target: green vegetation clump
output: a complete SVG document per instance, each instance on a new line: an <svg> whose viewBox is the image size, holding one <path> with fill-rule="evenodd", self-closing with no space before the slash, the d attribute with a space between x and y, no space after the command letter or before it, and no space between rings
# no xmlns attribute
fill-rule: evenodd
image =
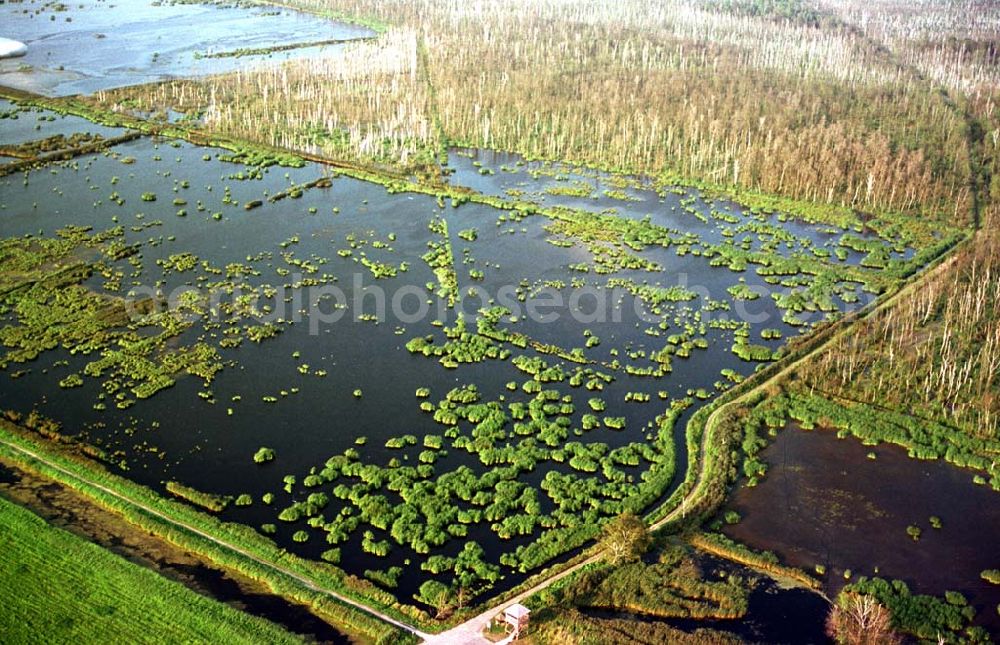
<svg viewBox="0 0 1000 645"><path fill-rule="evenodd" d="M617 430L624 429L626 421L624 417L605 417L603 420L604 426L610 429Z"/></svg>
<svg viewBox="0 0 1000 645"><path fill-rule="evenodd" d="M458 298L458 282L455 270L455 261L449 236L447 221L441 217L431 221L428 227L431 232L439 236L439 240L432 240L427 242L428 250L421 258L430 266L436 277L438 284L438 296L447 300L449 306L454 306Z"/></svg>
<svg viewBox="0 0 1000 645"><path fill-rule="evenodd" d="M119 291L124 274L106 264L124 260L134 264L137 256L137 246L126 244L123 226L96 233L81 227L60 228L55 238L13 238L0 240L0 309L11 312L9 323L0 329L0 341L5 347L0 364L21 363L37 358L44 352L58 348L89 357L81 373L64 378L64 387L80 386L84 376L100 380L101 390L94 408L102 410L111 405L123 410L172 386L186 375L201 377L207 388L201 398L212 399L207 386L223 367L219 350L230 345L231 333L216 346L194 339L181 344L175 340L193 326L188 314L200 312L201 302L189 291L180 298L175 311L157 312L152 298L130 302L111 293L99 291L84 285L91 275L99 273L106 278L105 289ZM190 253L178 253L158 262L164 271L189 271L198 265L198 259ZM97 256L88 263L78 258ZM238 323L242 316L235 316L229 323ZM237 325L232 332L243 331Z"/></svg>
<svg viewBox="0 0 1000 645"><path fill-rule="evenodd" d="M744 337L739 337L732 347L732 352L744 361L768 361L773 360L773 355L771 349L766 346L747 343Z"/></svg>
<svg viewBox="0 0 1000 645"><path fill-rule="evenodd" d="M700 629L692 633L673 627L664 621L643 621L632 618L599 618L570 607L559 607L533 612L531 618L531 630L534 638L543 643L587 642L604 643L622 642L637 643L669 643L673 645L703 645L707 642L716 645L739 645L742 641L728 632Z"/></svg>
<svg viewBox="0 0 1000 645"><path fill-rule="evenodd" d="M605 445L566 441L573 411L572 397L540 387L527 402L484 401L476 386L457 386L432 408L435 421L442 426L442 434L425 434L415 467L393 458L386 467L359 461L356 453L333 456L310 477L333 484L333 498L347 505L331 522L319 517L322 506L298 502L282 511L278 519L293 523L308 517L311 526L325 531L327 543L341 544L357 531L362 534L362 548L376 555L388 554L393 542L430 557L424 568L450 578L454 595L468 599L490 588L499 577L499 568L484 561L485 554L468 546L454 562L434 556L434 551L450 540L467 536L470 525L483 523L501 539L537 535L535 541L501 557L502 564L526 572L558 554L596 537L599 523L610 516L639 511L657 498L672 479L672 425L687 403L678 400L657 420L660 428L654 446L643 441L611 449ZM448 472L435 472L438 455L450 441L453 449L468 451L489 468L480 476L465 465ZM519 475L545 460L567 464L574 474L548 473L538 489L519 481ZM562 380L544 360L520 360L518 365L540 379ZM629 485L624 469L645 463L651 464L640 486ZM403 450L421 443L414 434L389 438L386 447ZM551 514L543 514L539 495L547 495L557 509ZM523 437L518 443L508 443L506 437ZM599 510L592 505L599 499Z"/></svg>
<svg viewBox="0 0 1000 645"><path fill-rule="evenodd" d="M982 571L980 575L982 579L986 581L996 585L1000 585L1000 570L995 569L991 569Z"/></svg>
<svg viewBox="0 0 1000 645"><path fill-rule="evenodd" d="M690 544L700 550L747 566L770 574L775 577L790 579L809 588L818 589L821 585L816 579L801 570L781 565L776 555L767 551L757 552L735 541L720 533L702 532L689 537Z"/></svg>
<svg viewBox="0 0 1000 645"><path fill-rule="evenodd" d="M740 283L732 286L727 289L731 296L736 300L749 301L758 299L761 294L757 291L744 284Z"/></svg>
<svg viewBox="0 0 1000 645"><path fill-rule="evenodd" d="M165 485L166 490L172 494L196 505L216 513L224 510L232 499L227 496L222 496L204 492L185 485L175 481L168 481Z"/></svg>
<svg viewBox="0 0 1000 645"><path fill-rule="evenodd" d="M78 387L82 386L84 382L82 377L78 373L74 373L69 375L63 379L59 381L59 386L63 388L71 388Z"/></svg>
<svg viewBox="0 0 1000 645"><path fill-rule="evenodd" d="M632 513L626 513L608 522L602 529L600 543L607 553L608 561L613 565L624 563L633 562L641 558L650 545L652 540L646 525L642 520Z"/></svg>
<svg viewBox="0 0 1000 645"><path fill-rule="evenodd" d="M971 623L975 616L975 610L960 593L948 592L945 599L924 595L913 595L903 581L890 581L875 577L870 579L862 577L856 582L845 587L845 591L872 596L890 611L894 627L921 639L934 640L942 638L949 642L988 642L981 627L972 627Z"/></svg>
<svg viewBox="0 0 1000 645"><path fill-rule="evenodd" d="M260 447L253 456L253 461L258 464L265 463L271 461L275 458L275 452L273 449L266 447Z"/></svg>
<svg viewBox="0 0 1000 645"><path fill-rule="evenodd" d="M403 572L402 567L394 566L384 570L365 570L364 577L388 589L393 589L397 587L399 578Z"/></svg>
<svg viewBox="0 0 1000 645"><path fill-rule="evenodd" d="M631 563L613 567L605 566L587 570L561 590L561 595L577 606L626 612L662 618L731 619L740 618L746 614L749 594L747 581L733 575L727 576L720 581L705 580L696 564L686 555L683 547L674 547L663 552L656 564Z"/></svg>

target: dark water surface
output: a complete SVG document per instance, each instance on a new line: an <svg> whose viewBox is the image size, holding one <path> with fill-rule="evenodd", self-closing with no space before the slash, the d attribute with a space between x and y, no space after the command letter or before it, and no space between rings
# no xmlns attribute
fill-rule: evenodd
<svg viewBox="0 0 1000 645"><path fill-rule="evenodd" d="M772 645L825 645L832 642L825 634L825 621L829 611L829 602L820 594L798 587L786 588L744 566L707 554L694 551L692 555L706 580L731 575L756 581L749 594L746 615L737 619L683 618L660 618L627 612L595 609L580 609L585 613L600 618L615 618L651 622L664 622L673 627L690 632L701 629L710 629L733 634L745 642Z"/></svg>
<svg viewBox="0 0 1000 645"><path fill-rule="evenodd" d="M754 488L741 488L733 495L730 507L740 513L742 521L725 529L726 534L755 548L774 551L784 563L811 571L818 563L826 567L825 585L831 596L845 584L844 573L904 580L914 593L941 595L948 590L961 591L977 610L977 622L1000 634L1000 617L997 612L1000 588L979 578L982 570L1000 568L1000 493L972 483L973 473L939 461L921 461L908 458L904 449L890 445L869 447L852 438L838 439L834 432L825 430L804 431L791 426L780 432L760 458L769 465L766 477ZM919 541L913 541L905 531L910 524L922 529ZM942 529L933 529L928 519L934 515L942 520Z"/></svg>

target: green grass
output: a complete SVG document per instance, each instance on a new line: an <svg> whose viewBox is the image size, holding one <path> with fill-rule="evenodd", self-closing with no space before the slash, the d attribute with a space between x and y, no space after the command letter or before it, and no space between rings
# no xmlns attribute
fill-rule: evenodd
<svg viewBox="0 0 1000 645"><path fill-rule="evenodd" d="M4 610L0 614L0 633L5 643L72 642L146 642L154 638L157 642L296 643L302 640L267 621L244 613L197 593L61 529L51 526L29 511L0 498L0 594L4 599Z"/></svg>
<svg viewBox="0 0 1000 645"><path fill-rule="evenodd" d="M716 580L704 575L685 548L677 546L664 549L659 555L656 563L637 562L613 566L595 567L577 574L564 588L564 595L579 607L588 607L605 610L619 610L648 616L690 618L741 618L746 614L750 585L740 577L732 575Z"/></svg>

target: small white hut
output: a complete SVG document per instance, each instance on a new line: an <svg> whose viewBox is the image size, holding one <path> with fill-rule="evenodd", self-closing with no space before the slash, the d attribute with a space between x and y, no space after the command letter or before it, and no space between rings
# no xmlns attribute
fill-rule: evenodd
<svg viewBox="0 0 1000 645"><path fill-rule="evenodd" d="M515 603L504 610L504 615L507 631L512 633L516 641L522 630L528 627L530 611L527 607L519 603Z"/></svg>

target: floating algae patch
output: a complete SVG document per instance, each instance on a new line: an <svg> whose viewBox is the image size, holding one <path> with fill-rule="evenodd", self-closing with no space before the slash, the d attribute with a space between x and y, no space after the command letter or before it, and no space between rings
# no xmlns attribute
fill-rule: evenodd
<svg viewBox="0 0 1000 645"><path fill-rule="evenodd" d="M217 352L201 343L190 347L168 347L168 340L182 333L188 325L170 313L149 315L149 301L127 301L119 297L97 292L81 284L100 266L100 258L90 263L78 259L82 249L97 250L104 257L112 255L122 234L120 228L96 235L77 229L62 230L60 237L52 239L10 238L0 241L0 286L3 290L0 309L6 323L0 330L0 343L4 350L0 363L3 368L33 361L46 351L58 348L75 355L93 357L82 369L82 374L102 380L101 407L106 397L120 408L129 407L137 399L147 398L160 390L171 386L179 373L197 375L209 382L221 368ZM79 387L84 383L79 373L71 373L59 383L65 387Z"/></svg>

